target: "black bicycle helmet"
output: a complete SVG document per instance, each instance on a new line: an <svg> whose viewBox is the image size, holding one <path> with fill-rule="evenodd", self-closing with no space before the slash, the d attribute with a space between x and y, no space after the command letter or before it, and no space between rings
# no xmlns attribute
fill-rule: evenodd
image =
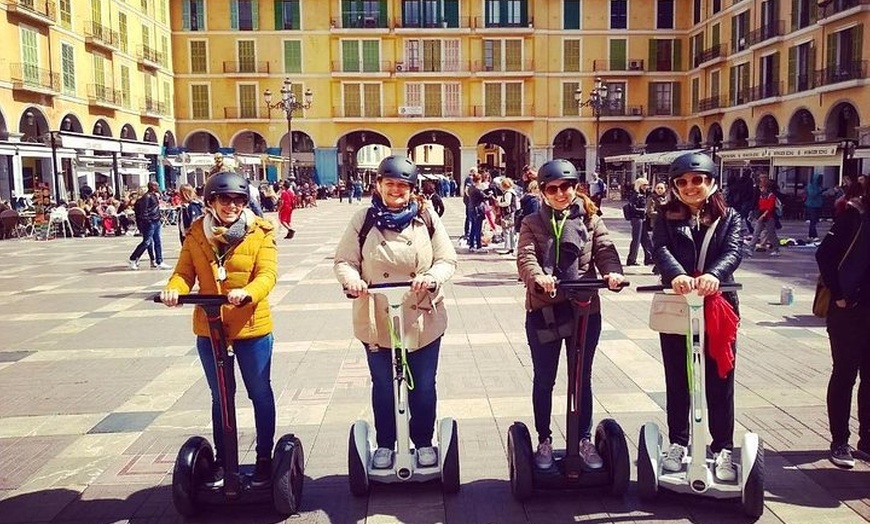
<svg viewBox="0 0 870 524"><path fill-rule="evenodd" d="M208 178L204 187L203 196L205 202L211 202L217 195L226 194L241 195L250 198L248 180L236 173L230 172L219 172Z"/></svg>
<svg viewBox="0 0 870 524"><path fill-rule="evenodd" d="M378 178L390 178L404 181L412 186L416 186L417 180L417 167L414 162L405 156L397 155L391 155L383 158L378 167Z"/></svg>
<svg viewBox="0 0 870 524"><path fill-rule="evenodd" d="M669 170L669 180L671 181L687 173L701 173L715 179L716 167L713 161L708 155L701 153L686 153L676 158L671 164Z"/></svg>
<svg viewBox="0 0 870 524"><path fill-rule="evenodd" d="M538 182L542 187L551 182L559 180L569 180L578 181L579 177L574 166L570 161L563 159L556 159L544 163L538 171Z"/></svg>

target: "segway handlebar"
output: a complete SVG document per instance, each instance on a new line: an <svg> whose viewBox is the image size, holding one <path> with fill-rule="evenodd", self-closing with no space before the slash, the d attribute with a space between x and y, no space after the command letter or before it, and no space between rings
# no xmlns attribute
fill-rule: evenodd
<svg viewBox="0 0 870 524"><path fill-rule="evenodd" d="M658 285L649 285L645 286L640 286L636 288L636 292L663 292L667 294L674 294L673 290L670 286ZM742 289L742 284L738 283L720 283L719 287L719 291L726 292L734 292Z"/></svg>
<svg viewBox="0 0 870 524"><path fill-rule="evenodd" d="M188 294L186 295L179 295L178 300L178 305L200 305L204 306L215 305L222 305L229 304L226 295L216 294ZM163 303L159 294L158 294L152 297L153 302L158 303ZM251 297L249 296L242 301L242 306L251 302Z"/></svg>
<svg viewBox="0 0 870 524"><path fill-rule="evenodd" d="M405 282L381 283L373 284L369 284L367 287L368 290L384 289L406 287L410 288L411 284L410 280ZM431 292L435 291L437 288L437 284L433 284L427 289ZM347 293L345 288L345 294L347 298L352 299L359 298Z"/></svg>
<svg viewBox="0 0 870 524"><path fill-rule="evenodd" d="M608 289L609 285L607 279L578 279L574 280L556 280L556 287L569 291L582 290L587 290ZM630 287L630 281L625 280L619 284L619 288ZM536 292L543 293L544 291L542 287L535 283L534 287Z"/></svg>

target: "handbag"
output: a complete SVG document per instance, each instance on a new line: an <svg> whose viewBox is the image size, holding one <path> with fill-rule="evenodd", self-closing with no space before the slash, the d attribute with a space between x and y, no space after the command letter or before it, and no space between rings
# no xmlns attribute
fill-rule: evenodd
<svg viewBox="0 0 870 524"><path fill-rule="evenodd" d="M815 316L821 318L826 318L830 305L830 290L824 283L820 275L817 281L817 283L812 305L812 311Z"/></svg>
<svg viewBox="0 0 870 524"><path fill-rule="evenodd" d="M686 335L688 330L689 318L688 304L683 296L674 294L656 293L653 297L650 309L649 328L660 333L680 335ZM697 267L703 269L705 265L707 251L713 235L721 219L717 219L706 232L702 244Z"/></svg>

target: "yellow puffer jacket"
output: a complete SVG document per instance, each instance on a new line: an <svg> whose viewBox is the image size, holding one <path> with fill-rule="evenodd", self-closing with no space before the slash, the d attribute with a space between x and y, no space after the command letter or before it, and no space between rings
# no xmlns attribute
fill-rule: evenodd
<svg viewBox="0 0 870 524"><path fill-rule="evenodd" d="M204 294L227 294L231 289L244 288L252 298L251 302L241 307L229 306L222 307L222 319L229 340L254 338L272 333L273 323L267 298L277 280L277 252L272 224L252 214L246 236L225 259L226 280L222 283L217 280L218 270L217 257L204 232L202 217L194 221L186 238L173 274L166 285L166 289L175 289L181 294L189 294L197 281L199 286L198 292ZM209 331L206 316L202 308L196 307L193 317L193 330L196 335L208 337Z"/></svg>

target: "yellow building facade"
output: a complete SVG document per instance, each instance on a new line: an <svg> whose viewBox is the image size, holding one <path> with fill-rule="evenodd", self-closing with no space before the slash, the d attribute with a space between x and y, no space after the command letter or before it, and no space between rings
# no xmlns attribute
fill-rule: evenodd
<svg viewBox="0 0 870 524"><path fill-rule="evenodd" d="M163 175L162 152L164 145L175 146L174 91L168 0L3 0L0 4L0 36L5 46L0 61L0 199L29 195L38 187L48 187L55 197L67 200L78 197L81 188L105 185L115 193L144 184L151 177Z"/></svg>

